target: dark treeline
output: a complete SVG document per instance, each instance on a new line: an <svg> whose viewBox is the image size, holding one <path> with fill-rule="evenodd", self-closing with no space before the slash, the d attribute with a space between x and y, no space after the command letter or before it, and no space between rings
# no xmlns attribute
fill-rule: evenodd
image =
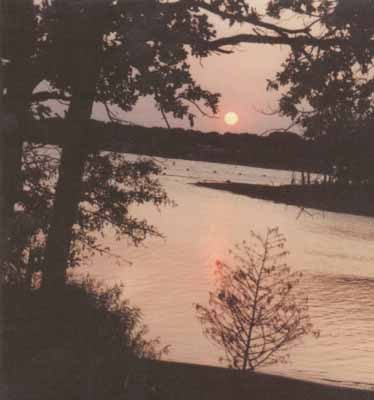
<svg viewBox="0 0 374 400"><path fill-rule="evenodd" d="M89 130L90 144L99 148L108 150L164 157L245 165L251 165L299 171L319 172L324 174L338 176L340 180L367 181L372 181L374 156L374 137L368 132L364 132L353 135L339 135L338 137L322 136L313 140L306 139L296 133L284 131L275 131L266 136L249 133L231 133L203 132L195 130L178 128L147 127L134 125L124 125L91 120ZM25 140L51 144L62 145L67 136L63 120L57 119L51 119L45 121L35 122L37 129L30 129L26 134Z"/></svg>

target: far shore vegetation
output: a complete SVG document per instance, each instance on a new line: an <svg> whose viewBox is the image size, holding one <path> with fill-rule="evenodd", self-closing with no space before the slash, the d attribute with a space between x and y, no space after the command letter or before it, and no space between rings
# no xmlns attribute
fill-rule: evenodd
<svg viewBox="0 0 374 400"><path fill-rule="evenodd" d="M213 181L202 181L195 183L195 185L212 189L221 190L250 197L298 207L301 213L310 209L323 212L326 211L374 217L374 187L371 185L350 185L334 183L325 183L282 185L278 186L274 185L265 185L226 181L225 182Z"/></svg>

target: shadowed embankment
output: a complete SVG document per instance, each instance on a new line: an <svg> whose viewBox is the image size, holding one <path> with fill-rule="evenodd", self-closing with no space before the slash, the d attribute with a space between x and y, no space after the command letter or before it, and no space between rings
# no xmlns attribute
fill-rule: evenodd
<svg viewBox="0 0 374 400"><path fill-rule="evenodd" d="M157 340L146 340L139 310L130 306L127 300L121 301L121 287L106 288L88 278L81 282L71 282L62 290L53 294L37 289L30 290L11 286L4 288L4 344L3 349L4 367L3 385L0 385L0 400L11 400L170 400L315 400L374 400L374 392L329 386L258 373L245 373L224 368L160 361L156 360L164 353Z"/></svg>
<svg viewBox="0 0 374 400"><path fill-rule="evenodd" d="M185 400L227 400L231 399L240 400L248 399L253 400L367 400L374 400L374 392L347 388L338 387L260 373L246 373L224 368L160 361L152 361L149 365L149 372L152 376L152 380L160 383L167 392L166 399Z"/></svg>
<svg viewBox="0 0 374 400"><path fill-rule="evenodd" d="M206 181L194 183L196 186L228 191L237 194L244 195L255 198L306 208L342 213L367 216L374 216L374 187L370 186L360 186L331 184L297 185L286 185L276 186L252 184L233 182L228 181L224 182L219 182Z"/></svg>
<svg viewBox="0 0 374 400"><path fill-rule="evenodd" d="M71 372L65 375L56 376L56 369L44 377L44 385L36 385L25 384L21 377L21 384L14 384L6 391L0 387L0 395L5 395L3 400L46 400L51 398L58 399L104 399L113 400L117 399L136 400L281 400L374 400L374 391L332 386L289 378L259 373L245 373L224 368L162 361L145 361L135 363L128 376L128 365L123 381L123 391L114 397L106 397L107 393L98 393L87 390L87 383L91 380L90 372L86 367L91 367L90 363L71 364L71 357L62 357L63 369ZM74 374L78 373L87 379L85 384L76 386ZM40 375L39 371L33 369L31 376ZM121 370L117 364L118 369L111 372L121 373ZM56 367L56 359L49 366ZM54 377L51 383L52 373Z"/></svg>

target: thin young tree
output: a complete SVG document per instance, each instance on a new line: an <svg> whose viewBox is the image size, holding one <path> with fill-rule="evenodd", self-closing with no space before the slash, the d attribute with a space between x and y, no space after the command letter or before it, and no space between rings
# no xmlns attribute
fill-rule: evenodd
<svg viewBox="0 0 374 400"><path fill-rule="evenodd" d="M279 232L278 228L268 229L264 238L251 232L251 240L237 245L231 253L235 262L234 267L217 260L217 272L218 284L214 291L210 293L208 306L196 305L197 316L203 326L204 334L216 344L224 349L225 355L223 361L227 361L231 368L252 371L258 367L287 361L289 348L300 338L309 333L318 335L318 331L314 331L308 312L308 299L299 293L297 289L301 276L301 272L293 272L284 260L288 253L285 249L286 238Z"/></svg>

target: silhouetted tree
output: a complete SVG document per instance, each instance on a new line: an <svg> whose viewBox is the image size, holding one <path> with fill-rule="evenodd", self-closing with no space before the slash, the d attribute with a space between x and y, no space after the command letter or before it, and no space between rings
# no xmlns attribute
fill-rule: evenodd
<svg viewBox="0 0 374 400"><path fill-rule="evenodd" d="M275 229L269 229L264 238L252 233L250 243L243 241L233 252L234 260L237 264L233 266L217 261L217 287L209 296L209 306L196 305L197 316L203 326L205 335L225 350L226 355L225 359L233 369L252 370L258 367L286 361L288 356L287 352L296 340L312 331L312 325L308 313L308 302L306 297L297 292L297 286L302 274L298 272L291 272L289 266L283 261L288 252L284 249L286 239Z"/></svg>
<svg viewBox="0 0 374 400"><path fill-rule="evenodd" d="M186 63L187 53L180 40L168 40L171 31L188 28L192 36L200 35L204 37L207 33L198 30L198 34L194 33L194 24L199 24L199 19L190 14L185 16L175 11L161 13L154 2L115 2L109 1L91 2L55 0L46 11L52 49L58 51L55 58L56 63L51 65L51 82L71 95L71 100L67 116L71 122L71 128L75 134L71 136L63 148L56 192L56 198L52 222L48 237L46 253L45 285L63 284L67 257L72 236L72 227L77 216L77 205L80 199L82 188L82 176L88 155L92 150L89 146L90 117L94 101L116 104L125 110L130 110L141 96L153 95L163 114L171 112L178 118L189 117L192 122L194 116L185 104L186 101L197 102L202 100L215 111L218 97L202 89L193 81ZM71 28L66 32L66 25Z"/></svg>
<svg viewBox="0 0 374 400"><path fill-rule="evenodd" d="M352 180L361 181L367 172L361 171L362 178L355 177L352 164L361 164L362 158L373 160L374 156L370 151L370 146L366 137L373 127L374 115L374 85L373 72L374 50L373 40L374 30L372 22L374 15L374 3L370 0L351 1L347 0L321 2L310 1L310 15L321 12L317 6L324 7L319 23L323 39L332 38L337 40L333 46L324 47L306 46L295 46L283 66L283 70L277 74L275 79L269 82L269 89L288 88L280 95L280 114L290 118L297 124L304 128L305 136L316 140L321 148L320 157L324 159L327 171L335 168L337 172L336 179L344 183Z"/></svg>
<svg viewBox="0 0 374 400"><path fill-rule="evenodd" d="M31 93L42 80L48 81L54 90L49 92L32 93L32 101L60 98L69 100L66 131L70 132L62 153L53 218L47 246L46 263L46 282L63 284L73 225L76 218L85 161L91 151L89 137L92 126L89 121L94 102L101 102L108 106L114 104L129 112L139 98L148 95L153 96L164 118L170 113L177 118L187 117L193 123L194 115L189 105L201 111L201 106L205 105L215 113L217 109L218 95L202 89L190 75L188 56L205 57L213 52L228 53L233 50L227 47L242 43L283 44L291 46L294 51L306 48L340 46L343 40L331 31L328 35L321 35L320 25L338 3L300 0L294 2L268 1L265 13L260 15L246 0L195 0L168 2L153 0L98 0L94 1L78 0L46 0L37 5L38 18L34 18L38 40L33 42L27 60L36 66ZM236 34L219 38L213 20L210 16L235 24L245 25L248 29L247 34ZM281 18L284 11L305 17L297 27L290 27L283 23ZM11 69L14 57L9 54L1 57L10 62L5 67ZM25 66L18 71L27 75L28 71Z"/></svg>
<svg viewBox="0 0 374 400"><path fill-rule="evenodd" d="M18 1L2 0L0 4L0 51L1 55L0 72L1 91L0 108L0 131L1 140L0 147L0 166L1 174L0 178L1 208L0 222L1 228L1 244L0 249L1 257L0 264L1 266L8 251L9 230L13 216L13 210L20 182L20 174L22 151L22 145L21 132L25 125L25 121L28 116L28 109L34 76L32 63L37 35L35 27L36 23L36 9L33 5L32 0L22 0Z"/></svg>
<svg viewBox="0 0 374 400"><path fill-rule="evenodd" d="M67 267L79 266L86 258L95 254L106 254L113 257L114 261L123 261L122 257L112 252L110 246L103 246L99 239L106 229L110 228L117 240L123 237L136 246L148 236L161 236L156 228L143 219L134 217L129 214L129 207L136 204L151 203L157 208L171 203L157 178L163 169L152 160L141 158L135 161L128 161L124 155L110 152L103 152L88 155L83 177L82 192L79 203L78 215L74 226ZM9 256L5 265L5 280L23 287L31 287L36 273L40 272L43 266L45 257L45 245L52 218L54 195L54 186L57 179L59 159L57 149L28 144L23 152L22 173L22 189L13 221Z"/></svg>
<svg viewBox="0 0 374 400"><path fill-rule="evenodd" d="M164 117L170 112L177 118L188 117L192 123L194 116L189 110L188 102L200 109L199 100L216 112L218 96L201 89L190 75L187 59L188 55L204 57L213 51L226 52L225 47L245 42L277 44L307 43L311 45L319 45L320 39L313 37L310 25L291 29L267 21L244 1L179 1L171 3L153 0L145 1L99 1L95 2L55 0L46 9L46 18L50 42L52 46L51 81L55 87L71 95L68 117L73 122L75 134L63 150L56 196L55 210L47 244L45 277L47 281L63 283L67 256L81 188L80 183L87 153L89 125L84 122L89 119L94 101L116 104L125 110L129 110L140 96L153 95ZM248 24L253 33L216 39L216 32L206 13L215 15L226 22ZM298 13L302 7L293 4L284 7ZM266 17L274 15L274 8L270 1ZM257 34L256 28L262 28L266 34Z"/></svg>

